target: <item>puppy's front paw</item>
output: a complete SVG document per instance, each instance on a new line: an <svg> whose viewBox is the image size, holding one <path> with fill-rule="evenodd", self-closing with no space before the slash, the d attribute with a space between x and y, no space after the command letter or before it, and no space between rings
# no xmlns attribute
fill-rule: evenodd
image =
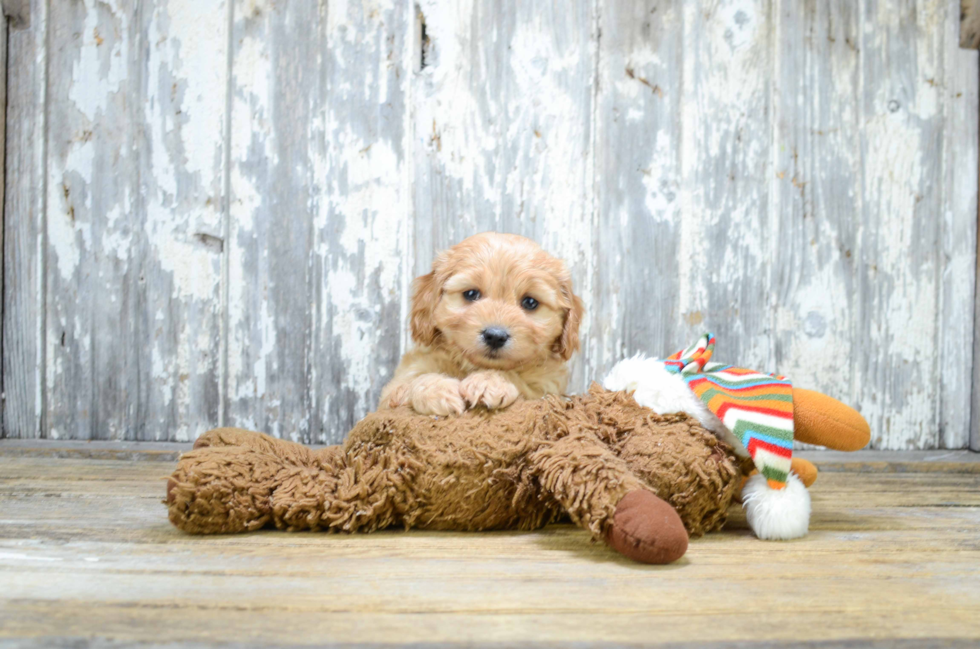
<svg viewBox="0 0 980 649"><path fill-rule="evenodd" d="M410 399L411 383L403 383L390 388L386 388L383 392L379 405L379 410L392 409L409 403Z"/></svg>
<svg viewBox="0 0 980 649"><path fill-rule="evenodd" d="M460 391L460 380L436 374L420 376L412 382L410 394L410 402L413 409L420 414L438 415L443 416L463 413L467 407Z"/></svg>
<svg viewBox="0 0 980 649"><path fill-rule="evenodd" d="M460 391L463 397L471 407L481 404L491 409L504 408L515 402L519 396L519 392L516 386L501 373L496 371L475 372L462 380L460 384Z"/></svg>

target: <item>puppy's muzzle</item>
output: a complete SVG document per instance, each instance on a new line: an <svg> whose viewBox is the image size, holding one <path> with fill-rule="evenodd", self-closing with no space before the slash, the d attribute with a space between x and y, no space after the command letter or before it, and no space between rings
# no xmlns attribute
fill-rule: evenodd
<svg viewBox="0 0 980 649"><path fill-rule="evenodd" d="M501 327L488 327L482 331L482 338L487 347L491 350L495 351L500 349L506 344L510 337L509 331Z"/></svg>

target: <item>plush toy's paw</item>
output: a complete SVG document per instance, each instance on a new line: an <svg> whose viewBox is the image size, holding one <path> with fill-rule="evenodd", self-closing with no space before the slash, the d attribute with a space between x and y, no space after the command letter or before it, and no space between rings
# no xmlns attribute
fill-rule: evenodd
<svg viewBox="0 0 980 649"><path fill-rule="evenodd" d="M504 408L515 402L519 396L519 392L516 386L501 373L496 371L483 371L471 374L460 382L460 393L470 407L481 404L491 409Z"/></svg>
<svg viewBox="0 0 980 649"><path fill-rule="evenodd" d="M455 414L460 414L466 410L466 403L460 392L460 380L437 374L425 374L415 379L412 383L409 397L410 405L417 413L422 414L445 416Z"/></svg>
<svg viewBox="0 0 980 649"><path fill-rule="evenodd" d="M667 502L648 491L640 489L629 493L617 504L612 524L607 534L607 542L616 550L629 558L640 562L654 564L668 564L683 556L688 546L688 535L678 513Z"/></svg>

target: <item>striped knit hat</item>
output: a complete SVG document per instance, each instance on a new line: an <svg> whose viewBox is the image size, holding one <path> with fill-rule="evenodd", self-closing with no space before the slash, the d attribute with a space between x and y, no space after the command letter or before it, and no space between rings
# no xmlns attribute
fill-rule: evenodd
<svg viewBox="0 0 980 649"><path fill-rule="evenodd" d="M771 489L782 490L786 485L791 465L794 431L792 383L783 376L769 375L728 365L709 362L713 354L715 338L707 332L693 345L667 358L664 363L668 371L680 375L692 391L740 442L752 458L757 469L766 479Z"/></svg>

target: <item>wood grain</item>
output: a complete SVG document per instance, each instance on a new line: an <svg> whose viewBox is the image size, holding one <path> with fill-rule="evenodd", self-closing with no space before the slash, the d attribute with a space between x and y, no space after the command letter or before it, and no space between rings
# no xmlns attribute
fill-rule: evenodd
<svg viewBox="0 0 980 649"><path fill-rule="evenodd" d="M313 159L324 135L315 120L320 113L322 66L320 48L324 17L315 3L234 2L232 27L230 163L226 293L226 360L224 422L277 435L308 438L312 401L311 349L313 236L312 216L318 196L315 186L322 181Z"/></svg>
<svg viewBox="0 0 980 649"><path fill-rule="evenodd" d="M227 422L297 439L338 442L361 416L375 407L380 390L397 362L402 347L410 229L410 181L407 176L410 142L407 96L413 14L405 3L267 5L245 2L236 4L234 31L231 188L228 294Z"/></svg>
<svg viewBox="0 0 980 649"><path fill-rule="evenodd" d="M45 312L43 270L46 258L44 225L45 183L45 107L47 87L45 46L47 13L46 3L36 2L30 4L32 15L27 28L8 31L6 117L9 123L19 125L7 133L5 155L5 191L3 217L3 316L2 329L3 417L2 434L6 437L47 437L47 429L42 419L45 394L43 379L44 351L43 337Z"/></svg>
<svg viewBox="0 0 980 649"><path fill-rule="evenodd" d="M0 277L5 268L4 259L4 237L3 214L5 201L6 165L6 127L7 91L8 21L0 12ZM2 404L4 399L2 362L3 356L3 308L4 304L2 283L0 283L0 439L5 439L3 409Z"/></svg>
<svg viewBox="0 0 980 649"><path fill-rule="evenodd" d="M976 293L976 262L971 263L971 255L975 257L978 221L967 216L978 212L978 196L980 188L976 174L969 171L978 167L977 157L980 146L980 75L972 72L980 55L976 51L960 49L956 40L955 20L945 20L942 57L943 85L939 87L939 101L942 107L942 189L940 197L941 223L941 259L938 348L940 391L938 446L942 448L967 448L970 443L971 410L980 408L972 397L973 385L973 359L970 353L974 342L975 324L970 296Z"/></svg>
<svg viewBox="0 0 980 649"><path fill-rule="evenodd" d="M684 559L669 567L642 566L626 560L570 525L556 525L537 532L469 534L388 531L366 536L271 532L213 537L188 537L168 525L160 502L166 473L160 462L73 460L0 456L0 570L5 586L0 595L0 640L151 642L190 646L217 641L266 645L369 643L496 643L501 644L754 642L779 647L809 642L878 643L891 647L935 637L935 646L965 646L980 639L980 625L975 614L980 595L980 473L843 471L822 474L812 492L814 512L809 536L789 543L764 543L752 537L738 508L724 531L694 541Z"/></svg>
<svg viewBox="0 0 980 649"><path fill-rule="evenodd" d="M861 160L855 146L863 125L859 111L861 54L857 45L861 27L859 3L847 2L786 2L774 4L775 29L779 45L775 61L772 191L774 219L771 324L774 331L774 364L800 386L815 386L848 403L855 403L855 375L851 359L860 355L861 342L855 337L858 233L861 229Z"/></svg>
<svg viewBox="0 0 980 649"><path fill-rule="evenodd" d="M146 49L139 61L141 72L139 112L135 117L142 136L139 144L140 226L132 239L131 253L138 259L139 274L130 290L139 296L136 312L138 337L137 380L137 412L130 426L134 439L190 440L219 423L222 324L221 283L224 250L226 100L228 85L228 7L224 1L168 0L142 5L140 16L140 38Z"/></svg>
<svg viewBox="0 0 980 649"><path fill-rule="evenodd" d="M46 435L56 439L133 438L139 425L140 347L140 256L134 253L140 239L139 110L142 42L139 5L130 0L101 4L76 2L49 13L48 40L62 45L48 50L48 80L45 221L46 230L44 363Z"/></svg>
<svg viewBox="0 0 980 649"><path fill-rule="evenodd" d="M595 278L590 298L591 333L585 344L590 376L599 376L624 356L638 352L666 354L691 332L681 312L682 222L691 210L683 204L682 152L685 39L682 2L630 2L622 0L604 0L598 7L600 30L595 118L595 169L596 181L596 203Z"/></svg>
<svg viewBox="0 0 980 649"><path fill-rule="evenodd" d="M322 85L313 126L320 129L314 176L319 191L313 204L313 239L315 243L312 268L313 339L309 357L312 410L304 413L309 421L307 436L318 443L339 443L358 420L377 407L381 389L391 377L407 341L408 286L412 278L413 194L412 174L413 146L411 86L417 47L415 40L415 11L411 2L387 0L371 3L329 3L320 46Z"/></svg>
<svg viewBox="0 0 980 649"><path fill-rule="evenodd" d="M4 436L188 441L213 424L236 424L306 441L335 442L371 407L409 341L405 325L411 277L427 271L435 252L474 232L495 229L530 235L568 262L588 309L571 388L580 391L627 353L672 353L708 328L718 335L717 360L788 374L801 386L823 390L858 407L871 421L875 449L965 448L969 441L973 378L977 227L978 53L957 47L961 19L955 5L928 0L655 2L651 0L578 0L566 4L446 0L310 3L237 0L89 1L69 4L33 3L29 28L10 31L9 121L25 125L8 136L4 253Z"/></svg>

